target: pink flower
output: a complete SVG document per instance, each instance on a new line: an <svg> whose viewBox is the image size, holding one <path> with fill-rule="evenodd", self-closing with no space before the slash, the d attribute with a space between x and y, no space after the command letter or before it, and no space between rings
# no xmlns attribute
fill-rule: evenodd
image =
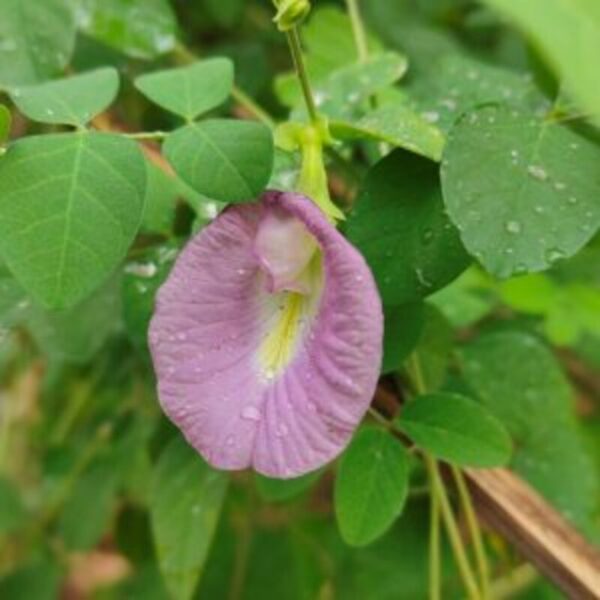
<svg viewBox="0 0 600 600"><path fill-rule="evenodd" d="M190 241L179 257L169 277L158 293L155 313L150 326L150 346L157 375L160 402L167 415L180 428L190 444L213 466L223 469L251 468L270 477L294 477L318 468L341 453L368 408L378 379L382 348L382 308L374 280L361 254L339 233L315 204L305 197L290 193L266 192L258 203L232 206Z"/></svg>

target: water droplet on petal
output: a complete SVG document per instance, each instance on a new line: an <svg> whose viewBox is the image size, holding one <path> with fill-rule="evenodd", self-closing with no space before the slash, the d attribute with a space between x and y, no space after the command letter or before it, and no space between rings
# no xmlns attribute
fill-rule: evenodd
<svg viewBox="0 0 600 600"><path fill-rule="evenodd" d="M246 420L258 422L261 418L261 414L259 410L255 406L249 405L244 408L241 413L241 417Z"/></svg>

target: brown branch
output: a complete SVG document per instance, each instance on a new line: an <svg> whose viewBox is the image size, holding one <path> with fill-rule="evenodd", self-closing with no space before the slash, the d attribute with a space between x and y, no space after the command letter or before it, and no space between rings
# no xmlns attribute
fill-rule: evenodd
<svg viewBox="0 0 600 600"><path fill-rule="evenodd" d="M572 600L600 600L600 552L585 540L573 527L532 488L515 474L505 469L466 469L465 472L478 514L486 524L500 533L509 541L534 565Z"/></svg>

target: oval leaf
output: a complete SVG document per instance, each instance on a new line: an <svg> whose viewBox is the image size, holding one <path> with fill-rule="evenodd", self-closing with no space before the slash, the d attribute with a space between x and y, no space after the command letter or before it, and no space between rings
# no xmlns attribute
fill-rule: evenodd
<svg viewBox="0 0 600 600"><path fill-rule="evenodd" d="M65 79L14 89L11 93L11 98L21 112L32 120L45 123L83 126L107 108L113 101L118 93L119 85L119 76L115 68L107 67L87 73Z"/></svg>
<svg viewBox="0 0 600 600"><path fill-rule="evenodd" d="M228 202L240 202L254 200L264 189L269 180L273 166L273 141L271 133L267 127L258 123L247 121L217 119L191 124L177 130L168 136L164 145L164 151L168 160L181 178L196 191L212 199Z"/></svg>
<svg viewBox="0 0 600 600"><path fill-rule="evenodd" d="M509 461L511 453L511 440L503 425L499 421L477 402L460 395L440 392L421 396L406 405L402 410L398 424L405 433L420 447L441 459L461 466L490 467L504 465Z"/></svg>
<svg viewBox="0 0 600 600"><path fill-rule="evenodd" d="M223 103L230 94L233 84L233 63L228 58L212 58L183 67L155 72L137 78L135 82L136 87L147 97L156 104L171 112L191 121L203 113L216 107Z"/></svg>
<svg viewBox="0 0 600 600"><path fill-rule="evenodd" d="M600 225L600 180L598 168L600 153L599 146L566 126L506 107L489 106L469 114L460 120L449 135L442 167L442 179L444 198L449 215L459 229L466 248L495 276L504 277L547 269L558 260L573 255L594 235Z"/></svg>
<svg viewBox="0 0 600 600"><path fill-rule="evenodd" d="M372 111L356 122L334 121L330 122L330 129L333 136L338 139L371 139L384 142L392 146L402 148L436 161L440 160L445 140L441 131L431 124L408 106L403 104L389 104Z"/></svg>
<svg viewBox="0 0 600 600"><path fill-rule="evenodd" d="M404 506L408 490L408 461L406 449L395 437L380 429L366 427L359 431L342 458L335 484L335 511L341 535L347 543L356 546L366 545L382 535L400 514Z"/></svg>
<svg viewBox="0 0 600 600"><path fill-rule="evenodd" d="M150 501L151 519L159 565L167 587L174 599L187 600L192 597L210 549L227 489L228 479L224 474L208 467L197 453L181 438L177 437L166 448L160 457L154 476Z"/></svg>
<svg viewBox="0 0 600 600"><path fill-rule="evenodd" d="M28 137L13 144L0 162L0 254L23 287L44 305L53 308L63 308L73 305L97 288L110 274L125 255L138 229L144 210L145 176L144 159L135 142L116 135L92 133L75 133Z"/></svg>
<svg viewBox="0 0 600 600"><path fill-rule="evenodd" d="M429 161L397 150L375 165L369 173L358 198L353 213L349 216L347 231L349 239L361 250L374 273L385 305L395 305L420 299L449 283L463 271L469 263L469 259L461 244L458 233L449 220L444 211L436 165Z"/></svg>

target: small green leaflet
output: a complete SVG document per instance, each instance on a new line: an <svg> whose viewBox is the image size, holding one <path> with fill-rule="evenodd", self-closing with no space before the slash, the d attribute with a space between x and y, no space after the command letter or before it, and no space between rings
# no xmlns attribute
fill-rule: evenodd
<svg viewBox="0 0 600 600"><path fill-rule="evenodd" d="M103 111L114 101L119 89L119 79L118 72L113 67L105 67L84 74L31 86L13 88L10 94L13 101L21 113L35 121L53 124L64 124L82 127Z"/></svg>
<svg viewBox="0 0 600 600"><path fill-rule="evenodd" d="M402 77L407 69L407 60L403 55L393 52L387 52L370 58L368 62L351 64L334 71L321 81L317 82L314 86L315 101L321 113L333 119L344 120L353 120L358 107L367 99L379 91L392 85ZM291 93L286 90L282 93L287 97L289 95L295 109L292 115L292 120L300 120L305 113L299 87L296 93ZM294 80L293 85L298 87L298 83Z"/></svg>
<svg viewBox="0 0 600 600"><path fill-rule="evenodd" d="M402 511L406 500L408 489L408 456L403 444L388 432L377 428L365 427L357 433L342 458L336 478L334 495L335 511L341 535L348 544L355 546L362 546L370 543L385 533Z"/></svg>
<svg viewBox="0 0 600 600"><path fill-rule="evenodd" d="M596 124L600 124L600 72L591 57L600 57L600 6L596 0L574 0L567 2L563 0L532 0L517 2L510 0L485 0L485 2L517 25L541 51L571 92L579 101L584 109L590 112Z"/></svg>
<svg viewBox="0 0 600 600"><path fill-rule="evenodd" d="M12 119L10 110L4 105L0 104L0 144L4 143L8 139L10 132Z"/></svg>
<svg viewBox="0 0 600 600"><path fill-rule="evenodd" d="M214 119L191 124L175 131L167 137L163 148L167 158L179 176L197 192L209 198L224 202L241 202L254 200L264 189L270 178L273 167L273 139L270 130L265 126L259 123L249 121Z"/></svg>
<svg viewBox="0 0 600 600"><path fill-rule="evenodd" d="M189 600L192 596L199 579L209 552L227 490L228 479L226 474L211 469L201 458L181 437L176 437L165 449L159 459L154 475L150 504L151 520L160 569L167 587L174 599Z"/></svg>
<svg viewBox="0 0 600 600"><path fill-rule="evenodd" d="M143 214L146 177L144 159L135 142L115 134L81 133L35 136L22 139L11 145L0 161L0 254L23 287L42 304L51 308L67 308L81 300L105 281L125 255L138 229Z"/></svg>
<svg viewBox="0 0 600 600"><path fill-rule="evenodd" d="M440 161L445 140L443 134L434 126L405 104L394 103L396 104L385 105L367 114L355 122L335 121L330 122L330 131L335 139L371 139L384 142L395 147L400 147L436 161Z"/></svg>
<svg viewBox="0 0 600 600"><path fill-rule="evenodd" d="M421 448L429 452L438 458L460 466L491 467L504 465L509 461L511 454L511 440L502 423L478 403L464 396L439 392L418 397L404 406L397 422L400 428Z"/></svg>
<svg viewBox="0 0 600 600"><path fill-rule="evenodd" d="M347 223L347 235L364 255L374 274L385 305L395 305L417 300L446 285L461 273L469 263L469 258L462 246L458 233L445 214L436 164L427 160L399 151L394 151L374 166L369 172Z"/></svg>
<svg viewBox="0 0 600 600"><path fill-rule="evenodd" d="M78 7L79 27L88 35L134 58L152 59L175 48L177 24L175 15L168 0L80 0Z"/></svg>
<svg viewBox="0 0 600 600"><path fill-rule="evenodd" d="M470 113L461 119L449 134L442 167L442 180L444 199L449 216L461 232L462 240L469 252L480 261L489 272L501 278L547 269L559 260L573 255L594 235L600 225L600 169L600 149L597 144L567 126L502 106L489 106Z"/></svg>
<svg viewBox="0 0 600 600"><path fill-rule="evenodd" d="M76 32L74 13L71 0L0 0L0 86L0 90L7 90L14 86L31 84L46 80L58 74L68 63L74 48Z"/></svg>
<svg viewBox="0 0 600 600"><path fill-rule="evenodd" d="M188 66L155 72L137 78L135 82L136 87L147 97L156 104L190 121L202 114L222 104L228 97L232 89L234 72L233 64L230 59L219 57L200 61Z"/></svg>

